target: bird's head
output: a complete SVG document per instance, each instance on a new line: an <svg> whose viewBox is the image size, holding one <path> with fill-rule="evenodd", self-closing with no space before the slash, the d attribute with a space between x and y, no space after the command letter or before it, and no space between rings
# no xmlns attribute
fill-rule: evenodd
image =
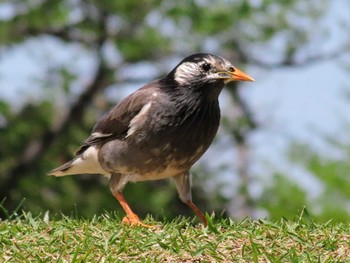
<svg viewBox="0 0 350 263"><path fill-rule="evenodd" d="M170 74L169 72L168 78L172 78L178 85L185 86L200 86L220 84L222 85L232 81L254 81L254 79L245 73L238 69L229 62L223 58L211 54L205 53L197 53L187 57L178 64Z"/></svg>

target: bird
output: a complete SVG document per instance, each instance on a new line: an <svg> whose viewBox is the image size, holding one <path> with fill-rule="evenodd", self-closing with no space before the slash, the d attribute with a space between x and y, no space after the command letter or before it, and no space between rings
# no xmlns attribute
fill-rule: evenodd
<svg viewBox="0 0 350 263"><path fill-rule="evenodd" d="M102 117L93 128L90 136L84 141L72 160L51 171L49 174L56 177L80 174L100 174L109 178L109 188L127 215L121 221L127 224L147 227L133 211L126 200L122 192L128 182L135 182L171 178L175 183L180 200L193 210L207 227L207 219L200 209L193 203L191 189L192 183L190 169L200 158L210 146L217 132L220 121L219 95L226 84L232 81L256 81L233 65L227 60L219 56L208 53L197 53L184 58L171 72L159 79L150 82L129 95Z"/></svg>

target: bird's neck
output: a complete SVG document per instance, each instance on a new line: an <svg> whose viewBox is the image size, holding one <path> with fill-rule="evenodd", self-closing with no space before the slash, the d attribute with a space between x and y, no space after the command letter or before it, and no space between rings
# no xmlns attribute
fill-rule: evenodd
<svg viewBox="0 0 350 263"><path fill-rule="evenodd" d="M220 117L220 112L218 98L220 92L225 84L213 85L208 84L205 86L180 86L176 83L168 82L161 85L161 89L164 89L168 99L166 103L167 105L171 104L172 112L166 115L170 118L169 123L172 123L176 125L180 125L187 123L195 122L199 124L207 118L211 119L205 123L215 126L218 125ZM194 127L193 125L188 127Z"/></svg>
<svg viewBox="0 0 350 263"><path fill-rule="evenodd" d="M194 107L209 103L217 102L220 93L224 86L224 81L209 83L193 83L190 85L180 85L173 80L169 80L168 78L161 79L161 87L166 90L168 94L170 94L173 99L178 101L185 105L189 103Z"/></svg>

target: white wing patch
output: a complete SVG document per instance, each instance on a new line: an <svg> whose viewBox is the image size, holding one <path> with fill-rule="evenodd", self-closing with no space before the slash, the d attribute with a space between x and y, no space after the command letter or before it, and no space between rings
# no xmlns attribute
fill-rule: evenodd
<svg viewBox="0 0 350 263"><path fill-rule="evenodd" d="M149 110L152 104L152 102L148 102L150 103L145 104L142 108L140 112L131 120L129 125L129 129L127 133L126 138L130 136L139 128L142 118L144 118Z"/></svg>
<svg viewBox="0 0 350 263"><path fill-rule="evenodd" d="M108 137L112 135L111 133L107 134L102 133L98 132L95 132L91 134L91 137L95 138L99 138Z"/></svg>

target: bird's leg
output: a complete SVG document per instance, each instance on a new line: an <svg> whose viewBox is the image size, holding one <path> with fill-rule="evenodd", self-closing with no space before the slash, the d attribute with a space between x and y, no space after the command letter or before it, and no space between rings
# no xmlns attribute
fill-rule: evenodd
<svg viewBox="0 0 350 263"><path fill-rule="evenodd" d="M202 221L204 226L206 227L208 225L207 220L205 216L201 211L193 202L189 200L189 201L186 202L186 203L194 212Z"/></svg>
<svg viewBox="0 0 350 263"><path fill-rule="evenodd" d="M192 202L191 185L191 176L189 172L188 171L183 174L179 174L179 175L173 177L174 182L175 181L176 185L181 201L191 208L194 212L202 221L205 227L206 225L207 227L207 220L205 216L196 205Z"/></svg>
<svg viewBox="0 0 350 263"><path fill-rule="evenodd" d="M128 223L132 225L137 225L142 224L142 223L139 218L131 209L121 192L117 192L115 195L113 192L113 194L120 204L125 212L127 216L123 218L122 222L124 223Z"/></svg>
<svg viewBox="0 0 350 263"><path fill-rule="evenodd" d="M118 201L122 207L126 214L127 215L123 218L122 223L133 225L136 225L146 227L150 227L150 226L143 223L141 221L138 216L134 213L125 199L121 191L122 188L120 182L120 175L116 174L112 174L110 181L110 187L113 194Z"/></svg>

